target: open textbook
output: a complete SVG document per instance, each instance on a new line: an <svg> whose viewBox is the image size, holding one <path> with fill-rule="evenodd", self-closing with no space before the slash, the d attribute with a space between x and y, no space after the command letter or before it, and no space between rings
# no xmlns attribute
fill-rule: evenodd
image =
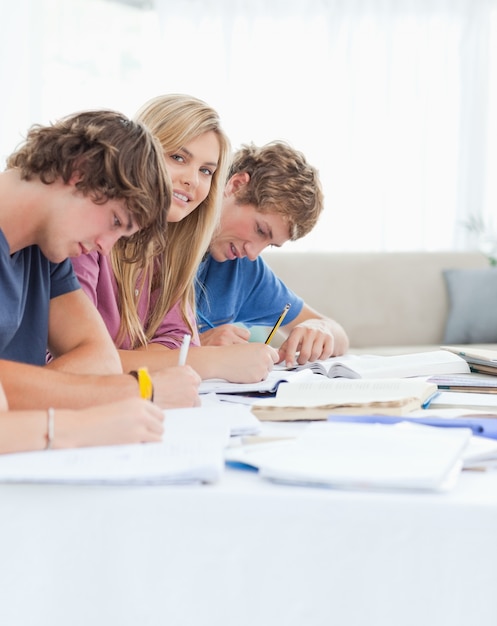
<svg viewBox="0 0 497 626"><path fill-rule="evenodd" d="M340 357L333 357L326 360L311 362L288 369L295 371L299 371L309 368L314 372L332 378L342 377L349 378L393 378L398 377L402 378L443 374L469 373L470 369L465 359L459 355L446 350L436 350L434 351L422 352L388 356L347 354ZM276 370L282 366L275 366Z"/></svg>
<svg viewBox="0 0 497 626"><path fill-rule="evenodd" d="M315 377L297 382L283 383L279 386L275 397L256 400L251 406L252 412L260 421L324 420L331 414L356 414L403 415L427 405L437 392L437 385L421 379L332 379Z"/></svg>
<svg viewBox="0 0 497 626"><path fill-rule="evenodd" d="M245 464L258 468L261 477L275 481L299 485L368 489L442 490L453 486L461 470L464 452L471 438L471 431L467 429L441 429L413 424L384 425L378 424L313 423L296 438L257 444L251 444L225 450L227 461Z"/></svg>
<svg viewBox="0 0 497 626"><path fill-rule="evenodd" d="M283 364L276 365L265 380L253 383L234 383L221 379L206 379L201 382L199 389L200 395L212 393L223 394L275 393L281 382L289 382L293 384L314 374L320 374L330 378L367 379L376 378L402 378L417 377L447 374L469 374L470 370L468 365L462 357L445 350L432 351L390 356L364 355L347 354L341 357L335 357L325 360L310 362L303 365L292 367L287 367Z"/></svg>

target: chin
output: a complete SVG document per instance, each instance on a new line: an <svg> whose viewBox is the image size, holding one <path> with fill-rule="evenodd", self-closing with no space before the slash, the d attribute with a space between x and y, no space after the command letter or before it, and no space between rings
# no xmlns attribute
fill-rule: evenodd
<svg viewBox="0 0 497 626"><path fill-rule="evenodd" d="M226 256L224 254L220 254L216 249L210 249L209 252L215 261L220 262L224 262L228 260Z"/></svg>
<svg viewBox="0 0 497 626"><path fill-rule="evenodd" d="M180 215L170 215L168 214L167 218L167 222L170 223L177 223L181 221L186 216Z"/></svg>
<svg viewBox="0 0 497 626"><path fill-rule="evenodd" d="M180 208L173 205L171 206L167 215L167 222L174 223L180 222L196 209L189 206Z"/></svg>

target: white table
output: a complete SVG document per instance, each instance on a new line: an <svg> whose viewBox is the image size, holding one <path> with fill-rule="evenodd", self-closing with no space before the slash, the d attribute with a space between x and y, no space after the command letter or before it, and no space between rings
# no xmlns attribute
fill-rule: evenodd
<svg viewBox="0 0 497 626"><path fill-rule="evenodd" d="M282 486L266 483L253 472L229 469L221 482L213 486L136 487L0 486L1 517L0 548L0 625L5 626L334 626L497 626L497 472L464 472L452 493L439 494L371 493Z"/></svg>

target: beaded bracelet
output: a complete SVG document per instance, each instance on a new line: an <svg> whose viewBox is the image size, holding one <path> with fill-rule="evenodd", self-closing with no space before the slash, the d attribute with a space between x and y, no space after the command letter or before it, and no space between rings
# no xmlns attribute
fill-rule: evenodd
<svg viewBox="0 0 497 626"><path fill-rule="evenodd" d="M47 441L45 449L51 449L54 438L54 419L55 417L54 408L51 407L47 409L47 432L46 437Z"/></svg>

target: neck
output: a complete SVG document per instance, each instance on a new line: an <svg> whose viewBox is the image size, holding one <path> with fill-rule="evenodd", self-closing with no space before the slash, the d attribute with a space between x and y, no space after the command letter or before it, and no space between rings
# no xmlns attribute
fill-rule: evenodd
<svg viewBox="0 0 497 626"><path fill-rule="evenodd" d="M34 180L26 181L21 179L19 171L15 169L8 169L0 174L0 227L9 245L10 253L12 254L23 248L37 243L36 236L38 226L35 216L41 216L41 210L35 206L36 199L41 200L35 189L44 183Z"/></svg>

